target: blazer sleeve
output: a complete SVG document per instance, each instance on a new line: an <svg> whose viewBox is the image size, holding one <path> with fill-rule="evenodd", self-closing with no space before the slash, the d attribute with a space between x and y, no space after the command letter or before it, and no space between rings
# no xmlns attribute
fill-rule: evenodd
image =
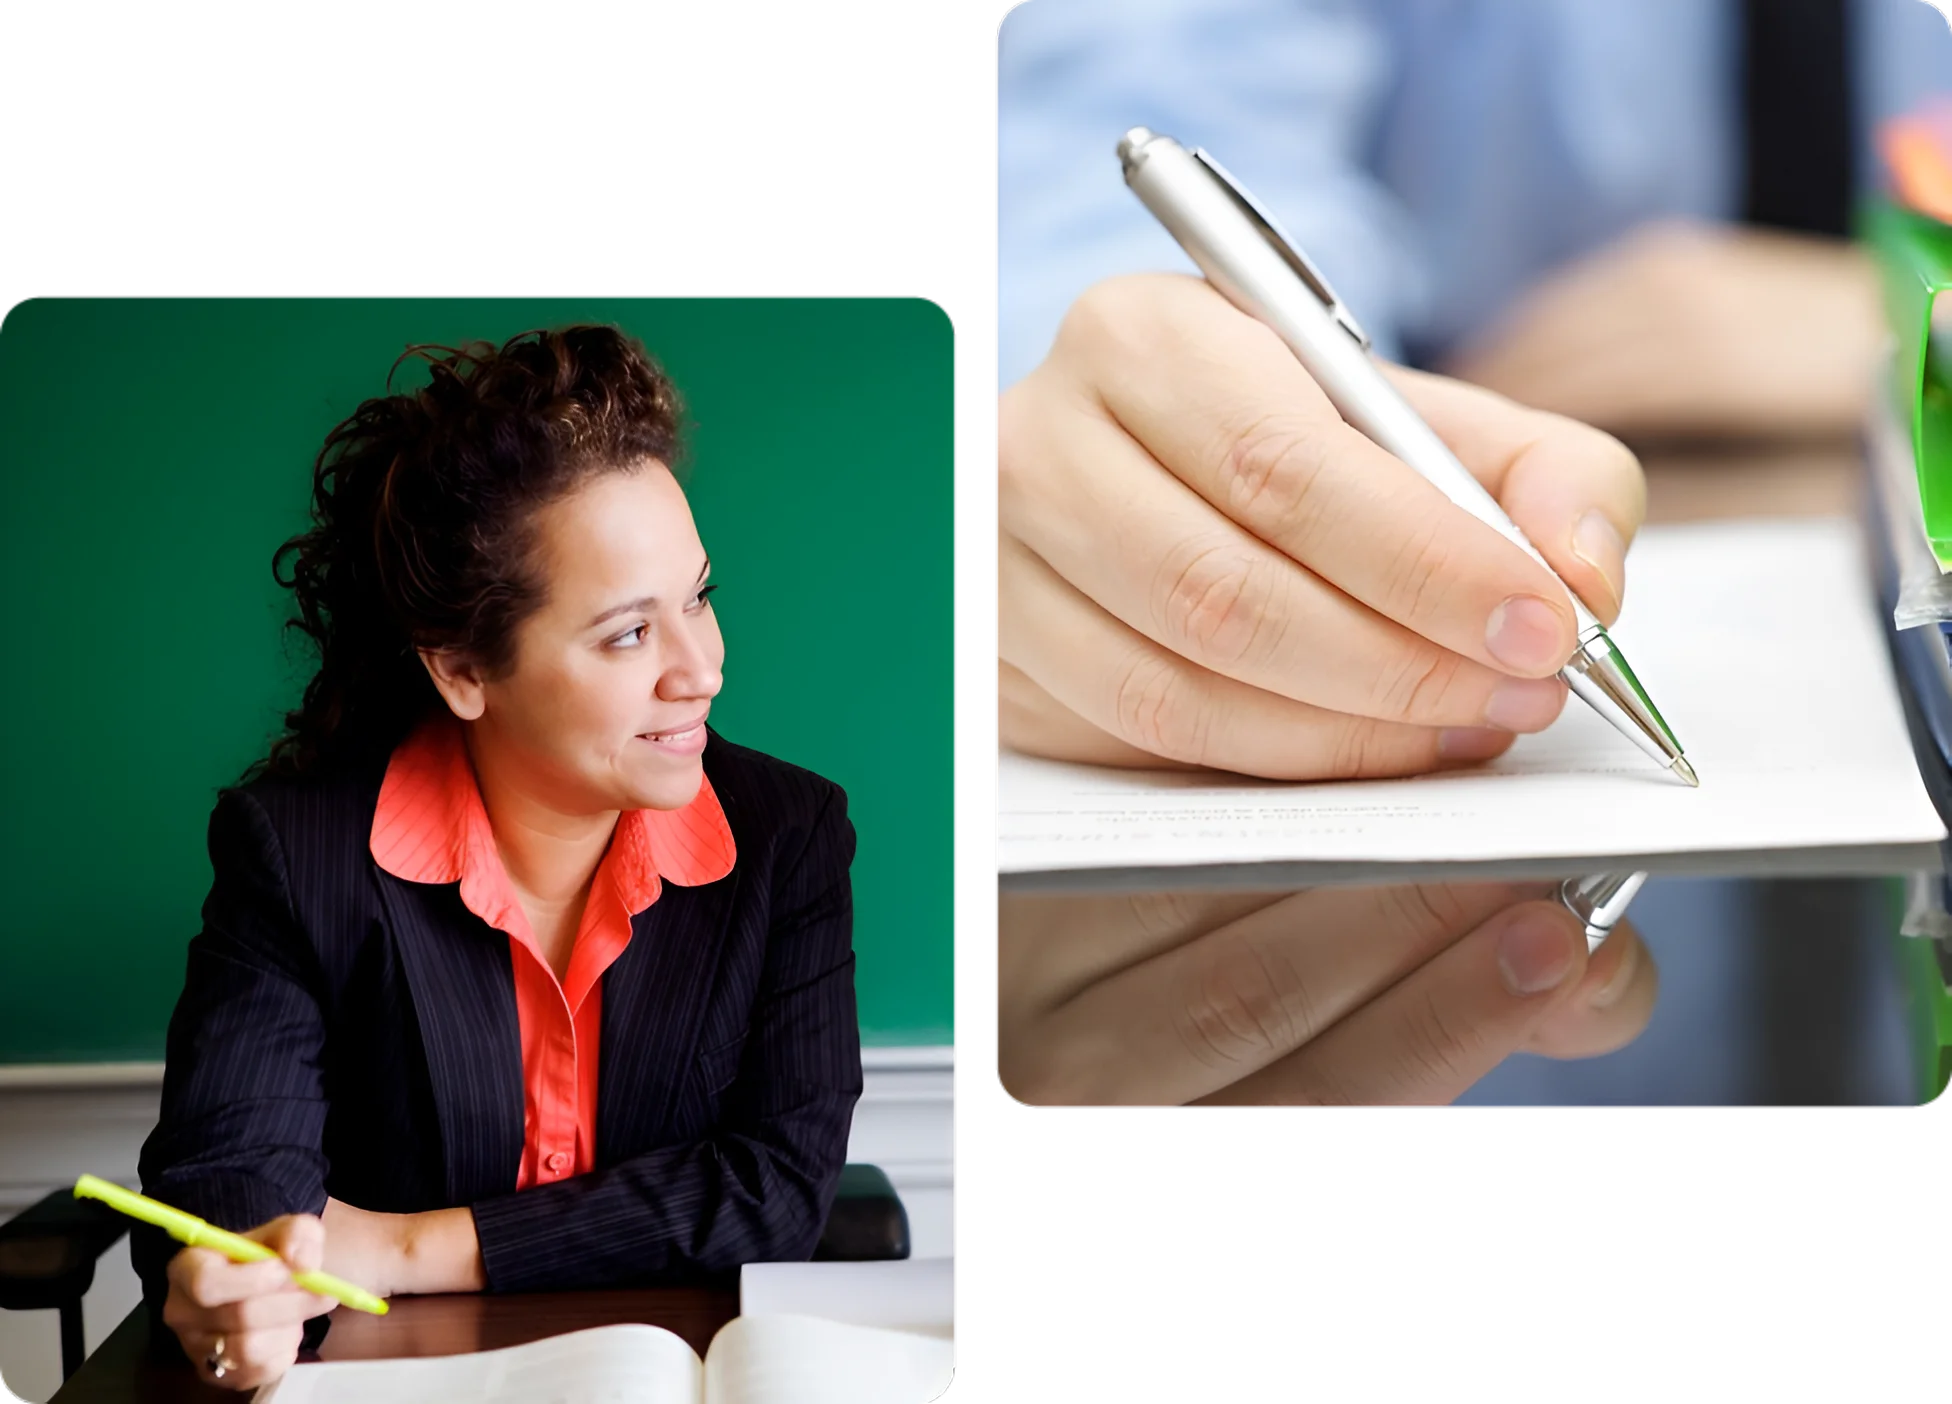
<svg viewBox="0 0 1952 1404"><path fill-rule="evenodd" d="M656 1149L586 1175L476 1202L473 1212L490 1291L527 1291L678 1279L728 1271L747 1261L806 1259L818 1241L845 1156L852 1111L862 1085L853 973L851 888L848 871L856 843L838 788L816 818L797 861L785 861L776 888L761 980L738 1076L727 1092L721 1126L705 1141Z"/></svg>
<svg viewBox="0 0 1952 1404"><path fill-rule="evenodd" d="M325 1161L321 1148L326 1109L322 1072L324 1024L318 992L323 982L317 959L292 909L283 847L263 807L246 792L223 792L207 829L214 881L202 910L203 928L189 945L186 982L169 1024L161 1114L140 1155L142 1191L230 1230L243 1231L287 1213L321 1213L326 1202ZM159 1231L137 1225L132 1236L132 1256L152 1307L166 1295L165 1267L179 1247Z"/></svg>

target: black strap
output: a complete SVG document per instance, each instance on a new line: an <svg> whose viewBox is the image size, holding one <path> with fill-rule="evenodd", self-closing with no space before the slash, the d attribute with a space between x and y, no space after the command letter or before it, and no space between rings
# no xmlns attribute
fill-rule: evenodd
<svg viewBox="0 0 1952 1404"><path fill-rule="evenodd" d="M1846 0L1742 0L1746 152L1744 218L1750 223L1815 234L1843 235L1848 232L1853 191L1849 29Z"/></svg>

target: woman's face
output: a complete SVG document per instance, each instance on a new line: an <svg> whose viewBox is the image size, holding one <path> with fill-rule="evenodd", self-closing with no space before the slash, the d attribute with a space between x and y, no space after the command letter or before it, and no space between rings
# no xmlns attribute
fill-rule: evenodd
<svg viewBox="0 0 1952 1404"><path fill-rule="evenodd" d="M500 764L521 774L525 788L564 813L684 806L701 786L706 716L722 684L723 640L707 595L709 564L682 490L664 464L652 463L636 469L603 474L538 513L535 563L545 584L545 603L517 629L513 666L501 679L480 683L482 713L475 723L474 744L494 746Z"/></svg>

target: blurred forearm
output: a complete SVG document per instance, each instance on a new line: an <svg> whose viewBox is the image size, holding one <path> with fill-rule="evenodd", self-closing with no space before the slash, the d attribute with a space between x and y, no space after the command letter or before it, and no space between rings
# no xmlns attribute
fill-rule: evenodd
<svg viewBox="0 0 1952 1404"><path fill-rule="evenodd" d="M1861 250L1831 241L1689 223L1653 224L1545 279L1496 326L1451 359L1447 370L1523 403L1571 416L1621 435L1828 437L1853 432L1865 411L1883 332L1875 273Z"/></svg>

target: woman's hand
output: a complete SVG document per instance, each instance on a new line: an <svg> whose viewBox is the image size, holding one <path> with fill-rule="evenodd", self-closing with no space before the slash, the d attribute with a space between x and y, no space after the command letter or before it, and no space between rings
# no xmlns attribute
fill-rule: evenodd
<svg viewBox="0 0 1952 1404"><path fill-rule="evenodd" d="M1589 959L1582 925L1542 886L1476 885L1318 888L1279 898L1262 895L1165 894L1109 898L1003 896L1000 906L1000 1071L1006 1088L1023 1102L1060 1104L1227 1102L1376 1104L1450 1102L1514 1051L1578 1058L1610 1051L1638 1036L1650 1017L1659 981L1651 958L1632 929L1620 925Z"/></svg>
<svg viewBox="0 0 1952 1404"><path fill-rule="evenodd" d="M1452 372L1498 391L1624 434L1840 435L1856 431L1868 404L1884 332L1876 274L1865 253L1840 241L1665 220L1647 226L1554 274L1525 296L1496 328L1453 360Z"/></svg>
<svg viewBox="0 0 1952 1404"><path fill-rule="evenodd" d="M201 1376L228 1389L246 1390L277 1378L295 1362L306 1320L331 1311L338 1303L297 1288L291 1274L321 1268L325 1254L325 1229L317 1216L289 1214L241 1235L277 1250L280 1259L238 1264L211 1249L185 1248L172 1259L167 1270L169 1289L162 1314Z"/></svg>
<svg viewBox="0 0 1952 1404"><path fill-rule="evenodd" d="M1574 617L1564 592L1534 560L1344 422L1286 346L1198 279L1153 274L1100 283L1072 307L1047 361L1000 400L1000 721L1004 744L1035 754L1118 765L1191 764L1286 779L1400 775L1489 758L1557 717L1566 692L1554 676L1576 645ZM1605 434L1441 378L1396 370L1398 386L1585 602L1608 623L1619 612L1626 546L1644 515L1644 484L1634 457Z"/></svg>

